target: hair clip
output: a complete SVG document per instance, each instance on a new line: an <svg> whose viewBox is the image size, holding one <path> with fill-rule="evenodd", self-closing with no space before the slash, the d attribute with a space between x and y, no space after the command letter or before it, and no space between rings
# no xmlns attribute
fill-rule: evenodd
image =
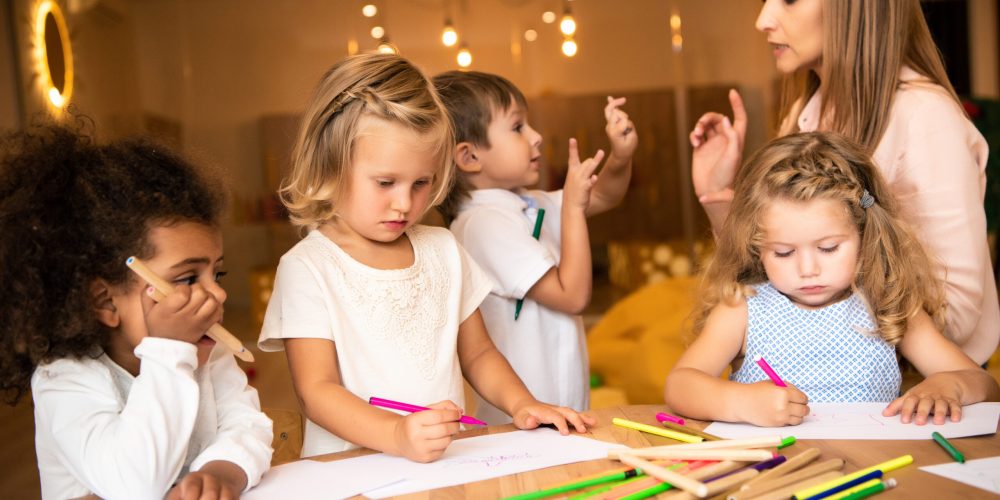
<svg viewBox="0 0 1000 500"><path fill-rule="evenodd" d="M874 197L870 194L868 190L864 190L862 195L860 199L860 205L863 209L867 209L871 207L875 202Z"/></svg>

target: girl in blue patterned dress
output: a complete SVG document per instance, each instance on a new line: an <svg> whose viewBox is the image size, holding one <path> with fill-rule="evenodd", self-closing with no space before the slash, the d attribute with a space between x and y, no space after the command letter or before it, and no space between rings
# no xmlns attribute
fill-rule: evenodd
<svg viewBox="0 0 1000 500"><path fill-rule="evenodd" d="M732 210L718 238L718 250L705 272L701 307L694 324L697 338L675 366L666 381L665 400L677 412L698 419L750 423L763 426L797 425L809 413L808 402L886 402L885 417L900 414L903 423L960 421L962 406L986 400L1000 400L1000 389L990 376L940 333L944 312L942 288L933 276L933 261L897 214L898 208L868 156L845 138L831 133L804 133L776 139L753 156L738 174ZM897 352L915 366L926 379L901 396ZM752 360L764 357L789 386L777 387ZM727 365L733 366L729 381L719 378Z"/></svg>

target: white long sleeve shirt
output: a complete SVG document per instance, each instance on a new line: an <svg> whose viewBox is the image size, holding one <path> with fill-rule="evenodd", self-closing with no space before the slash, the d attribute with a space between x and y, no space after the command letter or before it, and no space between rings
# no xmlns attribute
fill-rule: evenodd
<svg viewBox="0 0 1000 500"><path fill-rule="evenodd" d="M168 339L144 338L134 351L141 361L139 376L134 377L104 354L94 359L62 359L37 367L31 381L35 409L36 447L43 499L72 498L92 493L104 498L162 498L178 479L212 461L223 460L237 464L247 475L247 489L257 483L271 460L272 421L260 411L258 396L229 352L219 347L213 350L206 365L198 368L197 349L193 344Z"/></svg>

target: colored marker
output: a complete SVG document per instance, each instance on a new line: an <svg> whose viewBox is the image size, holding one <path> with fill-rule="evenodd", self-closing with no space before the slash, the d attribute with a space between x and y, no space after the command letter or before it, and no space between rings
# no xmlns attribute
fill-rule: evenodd
<svg viewBox="0 0 1000 500"><path fill-rule="evenodd" d="M892 478L885 480L856 491L852 491L849 495L842 497L843 500L859 500L882 492L891 489L897 485L897 481Z"/></svg>
<svg viewBox="0 0 1000 500"><path fill-rule="evenodd" d="M542 498L599 484L620 481L636 477L643 474L639 469L632 468L627 470L614 473L573 483L547 489L508 497L506 500L530 500Z"/></svg>
<svg viewBox="0 0 1000 500"><path fill-rule="evenodd" d="M777 449L781 449L790 446L796 442L796 438L793 436L787 436L789 437L785 437L777 447Z"/></svg>
<svg viewBox="0 0 1000 500"><path fill-rule="evenodd" d="M545 210L541 208L537 209L537 214L532 234L533 238L537 240L539 239L543 221L545 213ZM517 320L521 311L523 305L524 299L522 298L517 300L516 304L515 313L515 320Z"/></svg>
<svg viewBox="0 0 1000 500"><path fill-rule="evenodd" d="M667 429L660 428L616 417L611 422L615 425L661 436L680 441L691 443L702 442L704 438Z"/></svg>
<svg viewBox="0 0 1000 500"><path fill-rule="evenodd" d="M799 491L794 493L794 498L799 499L807 498L836 486L865 475L875 470L880 470L885 473L895 470L912 463L914 458L910 455L905 455L847 475L834 480L824 483Z"/></svg>
<svg viewBox="0 0 1000 500"><path fill-rule="evenodd" d="M932 435L933 440L939 444L943 448L952 456L954 460L960 463L965 463L965 456L960 452L941 434L935 431Z"/></svg>
<svg viewBox="0 0 1000 500"><path fill-rule="evenodd" d="M374 397L369 398L369 404L376 406L410 412L417 412L429 410L431 408ZM488 425L487 423L467 415L463 415L459 420L459 422L476 425Z"/></svg>
<svg viewBox="0 0 1000 500"><path fill-rule="evenodd" d="M670 422L681 426L685 425L684 419L664 412L658 412L655 417L660 423L666 422Z"/></svg>
<svg viewBox="0 0 1000 500"><path fill-rule="evenodd" d="M665 427L676 431L701 437L708 441L718 441L724 439L717 436L697 430L690 426L682 426L670 422L662 421L660 423Z"/></svg>
<svg viewBox="0 0 1000 500"><path fill-rule="evenodd" d="M808 497L799 497L794 497L801 500L819 500L868 482L872 480L880 479L883 475L883 471L879 470L874 470L866 474L857 477L837 485Z"/></svg>
<svg viewBox="0 0 1000 500"><path fill-rule="evenodd" d="M787 387L787 385L772 368L766 361L762 356L756 356L755 361L776 386L781 387Z"/></svg>

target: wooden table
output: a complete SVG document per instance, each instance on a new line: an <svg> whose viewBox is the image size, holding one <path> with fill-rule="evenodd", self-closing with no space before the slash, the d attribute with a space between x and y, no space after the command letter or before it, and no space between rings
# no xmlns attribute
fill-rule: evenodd
<svg viewBox="0 0 1000 500"><path fill-rule="evenodd" d="M781 452L790 458L808 448L816 447L822 451L818 461L834 458L845 459L844 473L850 473L907 454L913 455L913 464L889 473L888 477L897 478L898 486L877 498L943 499L950 498L990 498L991 494L983 490L919 470L918 467L951 462L951 458L935 443L931 439L889 441L867 440L801 440ZM564 465L396 497L408 499L483 499L498 498L539 490L547 486L623 466L620 462L604 459ZM587 411L599 421L585 436L605 441L624 444L633 447L657 446L678 443L672 440L616 426L611 423L613 417L618 417L658 426L655 416L656 412L670 411L665 405L638 405ZM956 439L952 440L968 460L1000 455L1000 434ZM516 429L511 424L463 431L460 438L508 432ZM323 461L342 459L368 454L371 450L353 450L312 458ZM707 423L688 420L687 424L702 429ZM777 434L794 434L793 427L788 430L777 430Z"/></svg>

